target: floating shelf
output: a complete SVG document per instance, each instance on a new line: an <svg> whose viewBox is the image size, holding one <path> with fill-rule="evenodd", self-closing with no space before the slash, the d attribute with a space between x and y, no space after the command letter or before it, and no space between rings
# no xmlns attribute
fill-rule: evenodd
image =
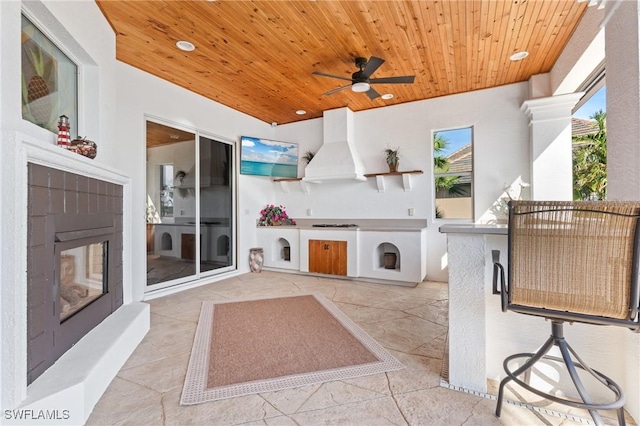
<svg viewBox="0 0 640 426"><path fill-rule="evenodd" d="M421 174L424 172L421 170L412 170L410 171L389 172L377 173L365 174L364 177L376 177L376 181L378 189L378 192L385 192L385 176L392 176L401 175L403 180L403 186L405 192L411 192L411 174Z"/></svg>
<svg viewBox="0 0 640 426"><path fill-rule="evenodd" d="M299 182L302 190L305 194L309 194L309 188L307 183L302 180L302 178L277 178L272 180L275 182L279 182L282 189L284 193L290 193L290 189L289 184L291 182Z"/></svg>
<svg viewBox="0 0 640 426"><path fill-rule="evenodd" d="M301 178L276 178L272 180L275 182L285 182L296 181L300 181L303 179Z"/></svg>
<svg viewBox="0 0 640 426"><path fill-rule="evenodd" d="M385 183L384 178L387 176L402 176L403 182L403 187L405 192L411 192L411 174L422 174L423 170L411 170L409 171L387 172L363 174L366 177L376 177L376 181L378 189L378 192L385 192ZM299 182L302 190L305 194L309 194L309 187L307 182L303 181L303 178L276 178L272 181L280 183L283 192L290 193L290 188L289 184L292 182Z"/></svg>

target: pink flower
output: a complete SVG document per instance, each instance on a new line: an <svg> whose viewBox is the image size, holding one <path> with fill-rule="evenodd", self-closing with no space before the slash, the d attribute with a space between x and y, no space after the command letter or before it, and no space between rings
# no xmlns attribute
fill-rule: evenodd
<svg viewBox="0 0 640 426"><path fill-rule="evenodd" d="M277 222L281 223L285 225L294 225L297 223L292 219L290 218L286 212L285 207L281 205L277 206L273 204L267 204L260 212L260 216L258 224L262 226L268 226L272 225Z"/></svg>

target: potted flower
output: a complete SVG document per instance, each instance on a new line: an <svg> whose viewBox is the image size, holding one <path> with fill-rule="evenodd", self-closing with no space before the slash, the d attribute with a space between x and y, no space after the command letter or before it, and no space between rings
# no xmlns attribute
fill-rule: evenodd
<svg viewBox="0 0 640 426"><path fill-rule="evenodd" d="M260 217L258 221L258 226L266 226L289 225L295 225L296 221L289 217L286 211L284 205L276 206L272 204L267 204L260 212Z"/></svg>
<svg viewBox="0 0 640 426"><path fill-rule="evenodd" d="M384 151L386 156L386 161L389 167L390 172L397 172L399 161L399 148L394 149L390 148L388 148Z"/></svg>

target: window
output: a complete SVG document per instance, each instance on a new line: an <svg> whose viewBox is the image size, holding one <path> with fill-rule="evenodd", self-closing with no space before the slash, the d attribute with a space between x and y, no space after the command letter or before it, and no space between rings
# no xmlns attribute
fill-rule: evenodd
<svg viewBox="0 0 640 426"><path fill-rule="evenodd" d="M582 104L572 117L572 146L573 196L574 200L606 200L607 176L607 142L606 119L606 88L603 77L597 91L585 94L581 102Z"/></svg>
<svg viewBox="0 0 640 426"><path fill-rule="evenodd" d="M434 132L433 145L434 168L435 217L446 219L473 219L473 213L473 129L468 128L445 130Z"/></svg>
<svg viewBox="0 0 640 426"><path fill-rule="evenodd" d="M72 140L77 134L78 113L77 88L77 77L78 67L48 38L28 19L23 14L22 19L22 51L21 58L22 80L21 84L22 94L22 118L57 134L59 116L65 115L70 119Z"/></svg>

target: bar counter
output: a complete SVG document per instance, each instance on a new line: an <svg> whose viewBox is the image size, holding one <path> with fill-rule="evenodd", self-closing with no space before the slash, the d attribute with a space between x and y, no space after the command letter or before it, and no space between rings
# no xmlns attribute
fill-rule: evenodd
<svg viewBox="0 0 640 426"><path fill-rule="evenodd" d="M476 224L448 224L440 226L439 231L447 235L447 253L449 276L449 382L451 386L477 392L487 393L487 381L498 381L504 377L503 361L507 356L521 352L534 352L547 340L551 330L550 323L542 318L510 312L501 312L500 296L492 294L492 277L493 271L492 250L501 250L501 263L508 271L507 250L508 225ZM638 423L640 415L640 334L621 327L598 326L575 323L564 328L567 341L588 365L610 377L622 386L627 398L626 410ZM589 387L593 398L611 400L611 393L603 387ZM566 385L566 378L561 376L553 378L562 382L562 389L572 389L571 384ZM558 372L551 369L551 374Z"/></svg>

